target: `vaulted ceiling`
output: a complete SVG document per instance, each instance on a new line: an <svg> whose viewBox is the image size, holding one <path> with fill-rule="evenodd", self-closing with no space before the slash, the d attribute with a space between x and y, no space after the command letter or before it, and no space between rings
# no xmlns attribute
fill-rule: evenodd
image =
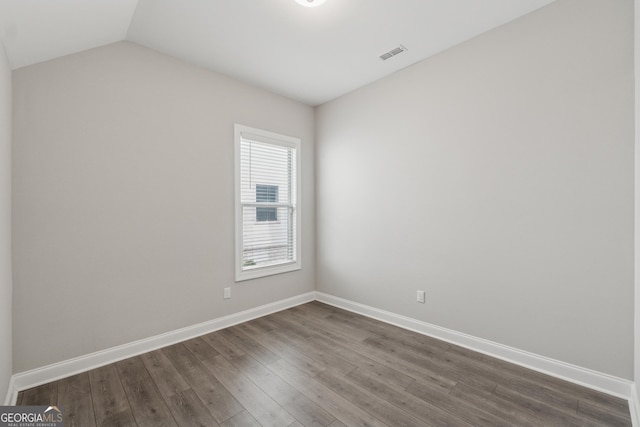
<svg viewBox="0 0 640 427"><path fill-rule="evenodd" d="M302 7L293 0L0 0L0 41L4 44L10 65L14 69L117 41L128 40L312 105L318 105L378 79L548 4L556 0L330 0L316 8ZM407 50L385 61L379 56L399 46L404 46Z"/></svg>

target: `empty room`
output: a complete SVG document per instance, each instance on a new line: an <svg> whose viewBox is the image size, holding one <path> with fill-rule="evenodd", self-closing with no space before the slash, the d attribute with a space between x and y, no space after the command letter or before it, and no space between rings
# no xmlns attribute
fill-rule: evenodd
<svg viewBox="0 0 640 427"><path fill-rule="evenodd" d="M640 239L640 151L635 149L640 73L640 0L0 0L0 397L0 427L39 420L49 426L640 426L640 278L636 277Z"/></svg>

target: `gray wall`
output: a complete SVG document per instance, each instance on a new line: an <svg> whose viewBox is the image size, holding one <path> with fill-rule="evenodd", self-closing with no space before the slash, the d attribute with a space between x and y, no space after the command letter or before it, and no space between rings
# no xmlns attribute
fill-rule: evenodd
<svg viewBox="0 0 640 427"><path fill-rule="evenodd" d="M635 169L635 251L634 255L635 265L635 277L634 308L635 320L634 324L635 340L634 377L636 392L636 399L639 395L637 393L640 382L640 249L640 140L640 0L634 0L634 39L635 79Z"/></svg>
<svg viewBox="0 0 640 427"><path fill-rule="evenodd" d="M12 127L12 76L2 43L0 43L0 399L4 399L4 394L8 387L9 381L12 374L12 281L11 258L11 149ZM4 404L4 400L0 400L0 404Z"/></svg>
<svg viewBox="0 0 640 427"><path fill-rule="evenodd" d="M14 362L18 372L162 333L314 290L314 109L124 41L14 71L14 152L13 156L14 272L15 287L14 314ZM301 271L234 284L234 233L233 126L234 122L302 138L303 246ZM223 287L232 286L232 299L223 301Z"/></svg>
<svg viewBox="0 0 640 427"><path fill-rule="evenodd" d="M318 108L317 113L316 181L317 195L317 287L320 291L573 364L627 379L633 379L633 196L634 172L633 1L629 0L562 0ZM426 289L427 304L415 303L417 289Z"/></svg>

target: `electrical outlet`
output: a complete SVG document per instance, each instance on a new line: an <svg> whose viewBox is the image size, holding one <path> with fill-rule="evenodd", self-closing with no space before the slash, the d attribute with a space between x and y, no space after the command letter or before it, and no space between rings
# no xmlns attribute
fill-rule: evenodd
<svg viewBox="0 0 640 427"><path fill-rule="evenodd" d="M224 299L228 299L231 298L231 289L230 287L226 287L225 289L224 287Z"/></svg>
<svg viewBox="0 0 640 427"><path fill-rule="evenodd" d="M425 303L425 291L421 290L418 290L417 293L417 302L421 303Z"/></svg>

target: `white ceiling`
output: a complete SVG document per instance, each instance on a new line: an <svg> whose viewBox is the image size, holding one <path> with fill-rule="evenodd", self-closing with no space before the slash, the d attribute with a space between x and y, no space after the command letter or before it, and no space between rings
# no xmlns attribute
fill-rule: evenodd
<svg viewBox="0 0 640 427"><path fill-rule="evenodd" d="M118 41L129 40L137 43L312 105L320 104L378 79L550 3L556 0L330 0L316 8L302 7L293 0L0 0L0 40L5 46L10 65L14 69L72 53ZM403 44L409 50L383 62L378 56Z"/></svg>

